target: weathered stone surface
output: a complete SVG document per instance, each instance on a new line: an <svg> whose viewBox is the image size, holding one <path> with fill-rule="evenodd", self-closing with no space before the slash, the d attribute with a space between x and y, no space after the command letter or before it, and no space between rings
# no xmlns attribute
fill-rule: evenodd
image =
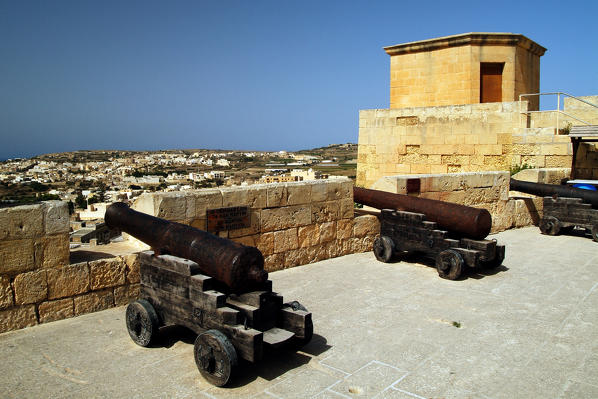
<svg viewBox="0 0 598 399"><path fill-rule="evenodd" d="M275 231L274 234L274 253L281 253L290 250L298 248L298 241L297 228L292 228L287 230Z"/></svg>
<svg viewBox="0 0 598 399"><path fill-rule="evenodd" d="M139 256L139 253L129 254L122 256L126 266L126 282L130 284L139 283L140 279L139 272Z"/></svg>
<svg viewBox="0 0 598 399"><path fill-rule="evenodd" d="M34 305L24 305L26 306L21 306L2 311L0 311L0 333L20 329L38 324Z"/></svg>
<svg viewBox="0 0 598 399"><path fill-rule="evenodd" d="M67 298L62 300L50 301L41 303L38 308L40 323L45 323L68 318L73 317L74 313L73 298Z"/></svg>
<svg viewBox="0 0 598 399"><path fill-rule="evenodd" d="M89 290L89 270L87 262L70 265L60 268L47 270L48 296L49 299L56 299L80 294Z"/></svg>
<svg viewBox="0 0 598 399"><path fill-rule="evenodd" d="M364 237L367 235L374 235L379 233L380 229L380 225L379 221L377 217L372 215L364 215L355 218L354 223L353 236L360 238Z"/></svg>
<svg viewBox="0 0 598 399"><path fill-rule="evenodd" d="M44 201L44 208L45 234L49 235L61 233L69 233L69 222L68 203L64 201Z"/></svg>
<svg viewBox="0 0 598 399"><path fill-rule="evenodd" d="M307 226L303 226L298 228L298 243L299 247L304 248L316 245L320 242L320 225L309 225Z"/></svg>
<svg viewBox="0 0 598 399"><path fill-rule="evenodd" d="M0 240L19 240L27 238L33 238L38 237L44 234L43 209L43 204L37 204L35 205L26 205L0 209Z"/></svg>
<svg viewBox="0 0 598 399"><path fill-rule="evenodd" d="M114 306L115 299L112 290L108 289L106 290L98 291L78 296L74 298L74 314L79 315L107 309Z"/></svg>
<svg viewBox="0 0 598 399"><path fill-rule="evenodd" d="M121 306L126 305L132 301L139 299L140 293L140 284L131 284L114 288L114 302L115 306Z"/></svg>
<svg viewBox="0 0 598 399"><path fill-rule="evenodd" d="M336 222L332 221L333 222L326 222L321 224L320 227L320 243L325 243L336 239Z"/></svg>
<svg viewBox="0 0 598 399"><path fill-rule="evenodd" d="M352 198L347 198L339 201L340 205L340 211L339 218L343 219L352 218L354 217L354 202Z"/></svg>
<svg viewBox="0 0 598 399"><path fill-rule="evenodd" d="M312 201L311 196L311 185L301 182L296 183L289 183L286 185L287 189L287 205L293 205L308 204Z"/></svg>
<svg viewBox="0 0 598 399"><path fill-rule="evenodd" d="M205 219L207 209L214 209L223 207L223 201L222 192L218 189L202 189L194 192L195 200L195 213L194 218L200 218Z"/></svg>
<svg viewBox="0 0 598 399"><path fill-rule="evenodd" d="M258 234L260 231L261 215L261 211L258 209L250 209L250 216L249 214L250 222L250 226L245 228L237 229L228 231L229 238L233 238L250 235Z"/></svg>
<svg viewBox="0 0 598 399"><path fill-rule="evenodd" d="M353 231L353 219L342 219L338 221L337 222L337 239L343 240L352 237Z"/></svg>
<svg viewBox="0 0 598 399"><path fill-rule="evenodd" d="M47 268L61 267L69 264L70 249L69 244L69 233L59 233L54 235L50 235L43 237L36 248L36 258L38 253L40 253L39 246L41 246L42 259L35 259L38 267Z"/></svg>
<svg viewBox="0 0 598 399"><path fill-rule="evenodd" d="M14 303L13 297L13 293L11 287L10 278L7 276L0 276L0 309L6 308L12 306Z"/></svg>
<svg viewBox="0 0 598 399"><path fill-rule="evenodd" d="M330 200L328 191L331 186L335 184L329 184L323 181L317 181L311 183L311 202L322 202ZM332 196L335 194L331 194L331 198Z"/></svg>
<svg viewBox="0 0 598 399"><path fill-rule="evenodd" d="M117 256L116 258L104 259L89 262L90 278L90 284L91 290L94 290L122 285L125 283L125 277L126 265L123 259Z"/></svg>
<svg viewBox="0 0 598 399"><path fill-rule="evenodd" d="M250 235L248 236L237 237L233 238L231 237L232 240L240 244L248 246L256 247L256 239L259 239L259 235Z"/></svg>
<svg viewBox="0 0 598 399"><path fill-rule="evenodd" d="M275 207L281 207L287 205L287 186L283 184L268 184L267 191L267 201L266 206L270 208Z"/></svg>
<svg viewBox="0 0 598 399"><path fill-rule="evenodd" d="M290 206L281 208L264 209L261 213L261 231L266 232L294 227L309 225L311 222L311 214L309 205L306 206L302 205L298 205L294 206Z"/></svg>
<svg viewBox="0 0 598 399"><path fill-rule="evenodd" d="M284 269L284 254L280 253L275 253L265 257L264 262L264 268L267 272L271 272Z"/></svg>
<svg viewBox="0 0 598 399"><path fill-rule="evenodd" d="M157 215L152 215L172 221L184 220L188 217L191 218L195 217L195 197L181 192L170 192L168 193L164 193L154 194L154 209Z"/></svg>
<svg viewBox="0 0 598 399"><path fill-rule="evenodd" d="M35 269L33 239L22 239L20 240L0 240L0 274L13 276L19 273Z"/></svg>
<svg viewBox="0 0 598 399"><path fill-rule="evenodd" d="M45 270L40 270L20 274L15 277L14 282L15 302L18 304L25 304L36 303L46 299L48 291L46 272Z"/></svg>
<svg viewBox="0 0 598 399"><path fill-rule="evenodd" d="M311 208L311 218L314 223L322 223L326 222L333 221L340 219L340 203L336 201L327 201L323 202L318 202L312 203Z"/></svg>
<svg viewBox="0 0 598 399"><path fill-rule="evenodd" d="M263 256L267 256L274 253L274 234L275 233L271 232L260 234L258 239L256 239L256 247L261 251Z"/></svg>

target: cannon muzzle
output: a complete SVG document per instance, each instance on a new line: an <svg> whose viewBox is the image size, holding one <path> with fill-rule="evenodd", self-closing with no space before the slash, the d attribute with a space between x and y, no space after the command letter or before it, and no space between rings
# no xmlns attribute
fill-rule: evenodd
<svg viewBox="0 0 598 399"><path fill-rule="evenodd" d="M510 190L518 191L543 197L551 196L550 197L580 198L584 202L592 205L592 208L598 209L598 191L587 190L568 186L527 182L514 179L510 179Z"/></svg>
<svg viewBox="0 0 598 399"><path fill-rule="evenodd" d="M196 262L202 272L224 284L236 293L260 289L266 282L268 274L264 269L264 259L262 254L257 248L246 246L193 227L155 217L130 209L128 205L118 201L109 206L106 211L105 218L106 225L112 229L117 228L150 245L156 254L168 254L188 259Z"/></svg>
<svg viewBox="0 0 598 399"><path fill-rule="evenodd" d="M435 222L441 228L469 238L478 239L483 239L489 234L492 224L492 219L488 210L481 208L475 208L447 202L399 194L395 194L382 191L354 187L354 201L358 203L380 209L392 209L425 214L427 220Z"/></svg>

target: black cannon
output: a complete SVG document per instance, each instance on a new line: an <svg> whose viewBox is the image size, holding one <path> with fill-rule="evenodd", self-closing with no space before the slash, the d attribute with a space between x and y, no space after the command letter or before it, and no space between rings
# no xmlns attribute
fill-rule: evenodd
<svg viewBox="0 0 598 399"><path fill-rule="evenodd" d="M484 240L491 228L491 216L487 210L469 207L462 205L354 187L354 201L380 209L380 236L375 239L373 251L377 259L384 262L390 262L393 258L406 252L416 252L435 260L435 264L440 277L453 280L460 277L465 267L474 268L497 268L505 258L505 247L497 244L496 240Z"/></svg>
<svg viewBox="0 0 598 399"><path fill-rule="evenodd" d="M132 210L125 204L116 202L107 209L105 219L108 226L121 229L152 246L156 250L139 253L140 267L140 299L129 304L126 311L126 324L130 337L139 346L148 346L155 342L160 327L170 325L182 325L198 334L194 344L195 363L203 377L213 385L222 386L230 380L239 358L252 362L260 361L265 350L307 344L314 334L311 314L298 302L283 303L283 297L272 291L272 282L268 280L260 251L185 225L171 222Z"/></svg>
<svg viewBox="0 0 598 399"><path fill-rule="evenodd" d="M594 241L598 242L598 192L594 191L559 185L544 184L520 181L515 179L510 179L510 189L543 197L543 215L539 222L539 227L542 234L552 235L556 235L562 232L570 232L577 227L584 229L589 232Z"/></svg>

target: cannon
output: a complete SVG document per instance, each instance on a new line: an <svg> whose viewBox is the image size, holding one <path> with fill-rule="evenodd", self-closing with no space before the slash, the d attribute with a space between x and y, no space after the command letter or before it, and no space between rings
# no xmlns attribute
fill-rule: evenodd
<svg viewBox="0 0 598 399"><path fill-rule="evenodd" d="M265 351L286 347L296 348L309 342L314 334L311 313L296 300L285 304L282 296L272 291L272 284L263 268L263 256L258 249L245 246L192 227L164 220L132 210L126 204L116 203L107 208L105 219L108 226L121 229L152 246L155 251L144 251L139 254L140 298L127 306L125 319L128 332L134 343L146 347L156 343L160 327L174 325L184 326L197 334L194 344L194 357L199 372L208 382L216 386L226 385L230 380L241 359L254 363L261 360Z"/></svg>
<svg viewBox="0 0 598 399"><path fill-rule="evenodd" d="M105 214L106 225L111 229L117 228L148 244L153 250L155 254L168 254L191 260L197 263L202 273L210 276L221 283L227 289L237 293L261 288L266 281L268 275L264 268L264 260L260 251L256 248L242 245L190 226L165 220L132 210L125 203L117 202L108 207Z"/></svg>
<svg viewBox="0 0 598 399"><path fill-rule="evenodd" d="M539 228L542 234L551 235L557 235L562 232L570 232L577 227L584 229L589 233L594 241L598 242L598 192L594 191L565 186L535 183L521 181L514 179L510 179L510 189L543 197L543 215L539 222Z"/></svg>
<svg viewBox="0 0 598 399"><path fill-rule="evenodd" d="M400 255L410 252L415 252L434 260L439 277L452 280L458 279L467 268L495 268L501 265L505 255L505 245L498 245L496 240L485 240L491 228L491 216L486 209L480 209L439 201L354 187L354 202L380 209L380 236L375 239L373 247L374 254L379 261L388 262Z"/></svg>
<svg viewBox="0 0 598 399"><path fill-rule="evenodd" d="M426 215L427 220L437 223L439 228L453 232L462 236L474 239L483 239L489 234L492 224L491 216L487 209L479 208L474 208L458 204L435 200L399 194L395 194L382 191L354 187L354 201L358 203L380 209L392 209L424 214Z"/></svg>

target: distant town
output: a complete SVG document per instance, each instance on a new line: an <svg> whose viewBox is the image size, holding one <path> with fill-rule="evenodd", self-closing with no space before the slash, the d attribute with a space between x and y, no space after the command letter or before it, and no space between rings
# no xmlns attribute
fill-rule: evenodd
<svg viewBox="0 0 598 399"><path fill-rule="evenodd" d="M343 176L355 179L357 158L357 144L332 144L326 147L294 152L281 151L273 152L210 150L201 149L153 151L81 151L47 154L25 159L10 159L0 163L0 206L31 203L44 200L58 199L68 201L72 213L76 209L94 212L94 207L89 205L119 201L131 201L144 192L188 190L222 186L241 186L262 183L271 183L332 178Z"/></svg>

